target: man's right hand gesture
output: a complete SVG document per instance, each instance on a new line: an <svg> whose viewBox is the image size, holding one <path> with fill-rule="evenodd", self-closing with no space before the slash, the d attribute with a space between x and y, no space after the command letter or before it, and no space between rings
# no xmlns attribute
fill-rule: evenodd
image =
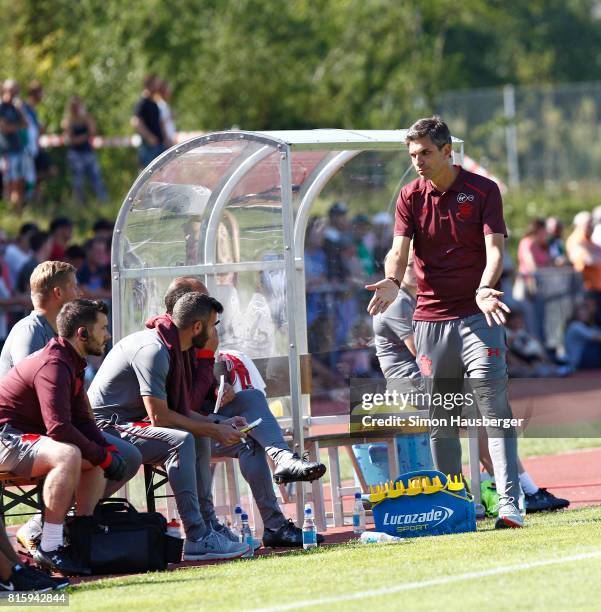
<svg viewBox="0 0 601 612"><path fill-rule="evenodd" d="M371 291L376 291L369 304L367 310L371 316L384 312L388 307L397 297L399 289L393 280L387 278L373 284L366 285L365 288Z"/></svg>

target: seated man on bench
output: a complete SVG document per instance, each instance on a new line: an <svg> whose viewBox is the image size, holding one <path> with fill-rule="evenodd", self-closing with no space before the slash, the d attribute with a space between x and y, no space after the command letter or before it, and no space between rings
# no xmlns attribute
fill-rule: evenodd
<svg viewBox="0 0 601 612"><path fill-rule="evenodd" d="M40 545L33 551L33 557L41 566L68 575L89 574L90 570L74 559L67 548L63 546L63 523L74 497L77 515L91 515L106 486L106 479L117 481L122 479L126 469L125 460L105 440L94 421L83 385L83 379L87 355L102 355L109 338L106 305L101 302L79 299L64 305L56 318L59 337L52 340L41 350L20 362L0 382L0 469L27 478L45 476L43 492L45 516Z"/></svg>
<svg viewBox="0 0 601 612"><path fill-rule="evenodd" d="M200 461L209 461L197 453L195 437L208 435L224 446L239 444L243 437L237 428L246 425L245 419L238 417L218 423L193 411L198 395L203 399L213 380L213 359L196 360L190 348L204 348L208 340L216 335L217 316L223 309L219 302L199 293L189 293L176 303L172 317L168 319L159 317L148 324L151 328L130 334L117 343L107 355L93 381L88 393L98 424L103 430L127 440L141 452L144 463L164 466L185 531L184 560L229 559L239 557L248 551L248 545L232 541L206 524L200 512L197 489L197 476Z"/></svg>
<svg viewBox="0 0 601 612"><path fill-rule="evenodd" d="M325 465L307 460L290 451L277 421L270 410L264 394L256 389L241 390L236 394L227 382L219 413L210 417L220 420L242 415L249 423L261 418L262 423L250 432L248 443L225 448L213 445L213 450L208 438L197 438L197 445L203 456L210 457L211 452L216 455L235 457L239 459L241 473L249 485L258 507L265 528L263 542L265 546L278 547L302 547L302 531L283 515L273 489L271 473L266 456L276 464L274 478L279 484L300 481L310 481L320 478L326 471ZM200 508L206 522L211 524L234 541L238 539L236 534L218 523L212 497L212 478L208 459L200 463L198 487ZM170 285L165 296L166 313L170 316L179 297L194 291L208 295L205 285L196 277L177 277ZM196 353L199 358L212 360L218 345L218 335L203 350ZM199 411L206 413L214 411L215 395L213 391L206 396L206 401L199 407ZM318 535L318 542L323 542L323 536ZM217 388L214 381L211 390Z"/></svg>
<svg viewBox="0 0 601 612"><path fill-rule="evenodd" d="M41 349L51 340L57 336L57 316L64 304L80 296L76 275L76 269L70 264L60 261L43 261L33 270L30 280L31 299L34 307L30 314L19 321L12 327L0 354L0 379L29 355ZM108 481L103 497L108 497L117 491L138 472L141 462L141 455L133 446L117 437L112 437L106 434L105 439L108 445L114 445L126 462L127 470L121 481ZM42 515L36 515L19 529L16 535L18 542L32 553L39 542L42 530Z"/></svg>

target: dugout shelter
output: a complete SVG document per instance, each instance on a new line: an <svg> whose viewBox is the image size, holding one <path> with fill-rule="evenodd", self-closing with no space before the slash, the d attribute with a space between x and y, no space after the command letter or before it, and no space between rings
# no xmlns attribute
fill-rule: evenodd
<svg viewBox="0 0 601 612"><path fill-rule="evenodd" d="M176 276L195 275L202 277L211 294L223 303L221 344L227 348L244 350L251 358L266 362L267 377L287 384L277 390L281 423L292 428L296 451L303 452L303 425L344 421L349 416L327 410L327 402L322 402L319 415L314 412L308 385L302 383L304 357L309 354L305 246L307 225L311 215L325 215L334 200L347 199L351 214L360 215L371 210L394 212L394 201L402 183L414 179L405 147L405 130L317 130L256 132L230 131L211 133L190 139L169 149L140 173L123 202L114 229L111 266L114 341L142 328L148 318L164 311L163 296L168 285ZM342 298L340 293L322 291L324 303L337 308ZM454 157L460 164L463 158L463 141L454 140ZM345 317L338 314L331 323L334 335L347 332L339 329ZM342 353L336 349L334 360Z"/></svg>

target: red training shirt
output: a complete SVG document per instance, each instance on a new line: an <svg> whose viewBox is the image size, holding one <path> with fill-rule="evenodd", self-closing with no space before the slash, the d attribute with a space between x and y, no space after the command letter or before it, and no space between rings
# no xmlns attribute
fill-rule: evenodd
<svg viewBox="0 0 601 612"><path fill-rule="evenodd" d="M395 227L395 236L405 236L414 239L415 269L417 284L417 305L413 320L438 321L462 318L481 312L475 301L475 292L479 285L486 262L486 256L484 236L490 234L506 234L500 191L495 182L457 166L459 172L452 186L444 194L437 191L429 180L420 177L402 188L396 204Z"/></svg>
<svg viewBox="0 0 601 612"><path fill-rule="evenodd" d="M105 458L107 444L94 420L84 388L83 379L86 362L64 338L59 337L53 339L42 349L34 353L12 368L0 382L0 425L9 424L22 432L45 435L58 442L71 443L79 448L83 458L98 466Z"/></svg>

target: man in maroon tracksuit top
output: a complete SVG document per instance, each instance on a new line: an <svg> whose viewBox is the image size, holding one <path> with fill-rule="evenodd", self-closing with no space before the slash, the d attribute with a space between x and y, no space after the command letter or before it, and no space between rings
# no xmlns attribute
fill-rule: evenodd
<svg viewBox="0 0 601 612"><path fill-rule="evenodd" d="M490 452L494 467L500 501L497 528L523 526L523 520L517 506L520 493L517 463L517 443L507 396L505 313L510 310L500 299L503 294L497 289L503 266L503 251L506 232L499 189L495 182L452 165L452 142L448 126L437 117L418 120L408 131L406 141L411 159L419 178L402 188L397 201L393 245L385 260L385 279L367 287L375 292L367 310L373 315L384 312L395 299L407 264L410 242L414 242L414 264L417 283L417 305L413 318L417 362L428 391L434 396L457 398L452 407L431 404L431 446L437 468L447 474L461 474L461 448L458 437L457 419L470 401L476 405L487 425Z"/></svg>
<svg viewBox="0 0 601 612"><path fill-rule="evenodd" d="M126 466L122 458L105 440L95 423L83 385L83 378L87 355L101 355L109 338L106 306L101 302L79 299L64 305L57 317L59 337L51 340L44 348L21 361L0 382L0 470L9 471L24 477L45 477L43 492L45 507L45 521L40 545L33 554L37 562L46 567L69 575L89 573L89 569L74 560L68 549L63 546L63 524L65 516L75 497L77 514L90 515L106 487L106 479L117 480L122 479Z"/></svg>

